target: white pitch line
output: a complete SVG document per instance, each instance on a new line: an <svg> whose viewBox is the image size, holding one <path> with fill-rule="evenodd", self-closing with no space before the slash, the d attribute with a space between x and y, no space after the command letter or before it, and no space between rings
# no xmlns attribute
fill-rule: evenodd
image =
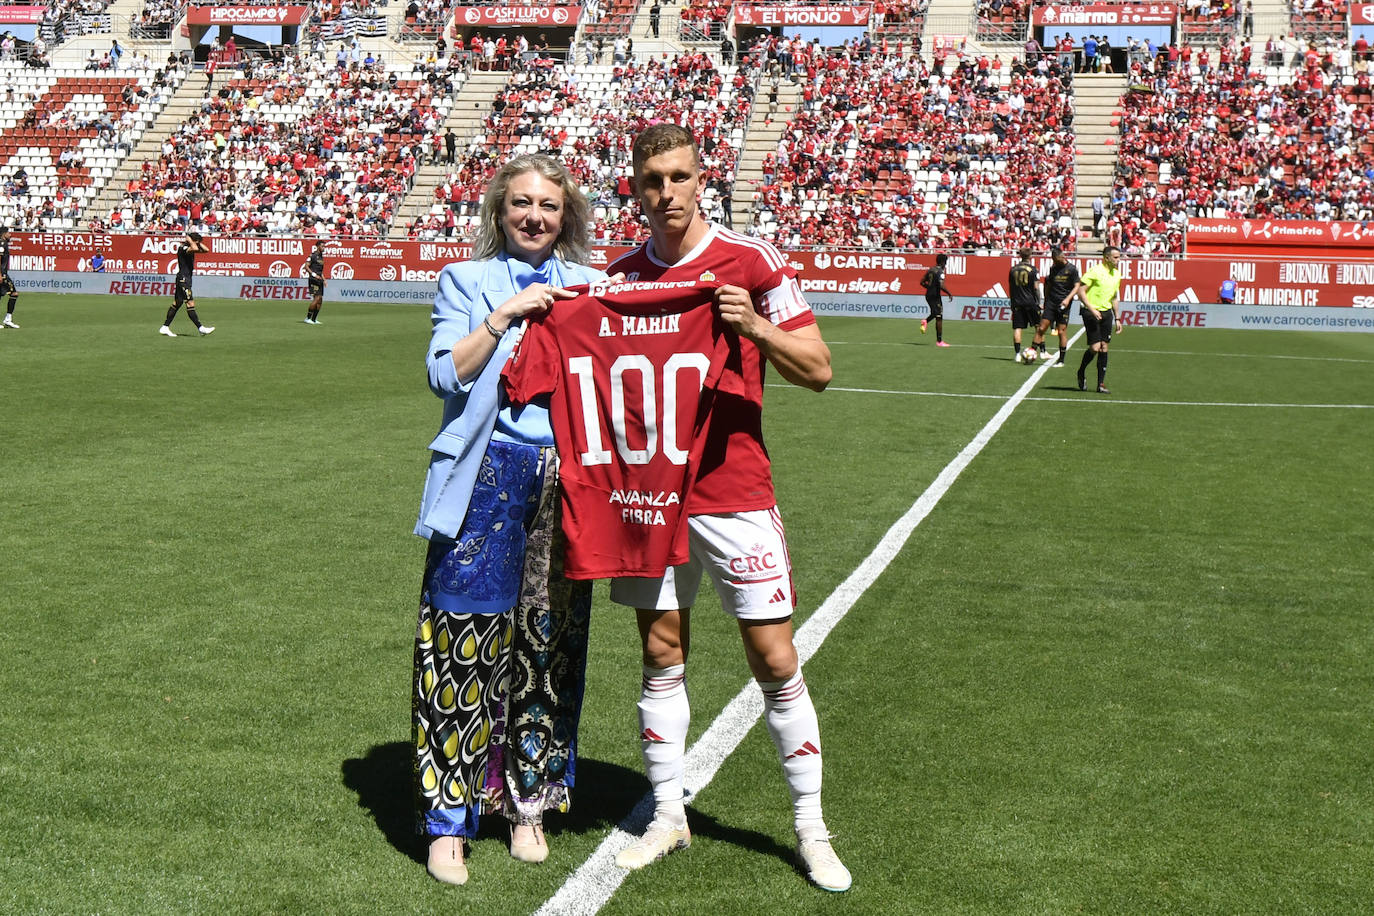
<svg viewBox="0 0 1374 916"><path fill-rule="evenodd" d="M1361 358L1260 353L1240 353L1197 351L1180 351L1141 349L1133 348L1128 351L1133 354L1196 357L1328 362L1365 364L1374 363L1374 360ZM852 341L827 339L826 342L829 347L852 345L866 347L908 347L918 346L919 342L915 340L901 341ZM952 344L951 348L972 349L1005 350L1006 344Z"/></svg>
<svg viewBox="0 0 1374 916"><path fill-rule="evenodd" d="M841 584L793 635L801 665L806 664L834 628L898 554L916 528L927 517L966 467L971 463L1049 369L1048 362L1036 368L1014 395L1006 402L962 451L950 462L849 577ZM536 916L592 916L610 899L629 872L614 866L614 856L645 830L653 812L652 793L647 793L590 856L536 912ZM751 679L723 710L686 753L684 789L693 796L709 784L723 762L734 751L763 713L762 695L755 682Z"/></svg>

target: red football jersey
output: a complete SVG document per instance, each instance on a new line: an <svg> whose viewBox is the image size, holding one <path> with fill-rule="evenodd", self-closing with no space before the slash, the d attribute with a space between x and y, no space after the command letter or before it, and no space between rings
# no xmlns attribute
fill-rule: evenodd
<svg viewBox="0 0 1374 916"><path fill-rule="evenodd" d="M684 494L694 477L705 440L705 420L714 401L728 391L733 399L747 396L741 371L739 338L722 325L713 307L714 281L636 282L594 286L577 299L560 301L547 314L531 320L502 375L510 399L523 404L542 394L551 394L550 417L559 453L564 529L568 539L565 573L572 579L662 575L666 567L688 560Z"/></svg>
<svg viewBox="0 0 1374 916"><path fill-rule="evenodd" d="M688 500L688 514L712 514L772 508L776 504L768 455L763 443L761 417L765 361L751 342L740 339L745 395L738 397L725 395L715 398L708 423L701 461ZM742 287L750 292L758 312L785 331L816 323L800 291L795 271L773 245L712 224L707 236L677 264L668 265L654 256L651 241L617 259L607 270L612 275L623 271L628 281L698 281Z"/></svg>

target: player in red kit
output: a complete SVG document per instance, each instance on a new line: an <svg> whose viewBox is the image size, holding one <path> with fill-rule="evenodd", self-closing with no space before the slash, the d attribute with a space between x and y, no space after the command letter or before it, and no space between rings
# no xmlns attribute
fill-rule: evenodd
<svg viewBox="0 0 1374 916"><path fill-rule="evenodd" d="M689 643L689 613L703 574L709 577L728 613L737 618L749 666L763 693L766 726L777 748L793 803L800 865L814 884L831 892L848 890L852 878L833 850L821 810L822 757L817 716L804 682L792 636L793 595L789 560L761 431L761 396L766 363L792 384L820 391L831 381L830 354L788 262L772 245L707 222L698 208L702 172L697 144L688 130L666 122L646 129L633 144L634 191L651 229L651 240L614 262L609 273L624 274L625 282L705 282L721 284L713 297L720 320L739 339L745 392L717 392L707 417L699 464L686 495L689 559L658 577L622 577L612 580L611 600L636 608L642 641L643 683L638 709L643 755L655 798L655 813L647 832L615 857L621 868L641 868L691 843L683 797L685 745L690 713L684 675Z"/></svg>

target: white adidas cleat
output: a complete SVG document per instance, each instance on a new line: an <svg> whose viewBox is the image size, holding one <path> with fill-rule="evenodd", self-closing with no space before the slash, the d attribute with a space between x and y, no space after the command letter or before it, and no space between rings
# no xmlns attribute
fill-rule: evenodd
<svg viewBox="0 0 1374 916"><path fill-rule="evenodd" d="M13 321L12 317L7 314L3 321L4 328L17 329L21 327Z"/></svg>
<svg viewBox="0 0 1374 916"><path fill-rule="evenodd" d="M202 326L198 329L201 336L207 336L215 331L215 326Z"/></svg>
<svg viewBox="0 0 1374 916"><path fill-rule="evenodd" d="M619 867L630 870L636 870L647 866L675 851L689 847L691 843L691 836L687 824L675 825L656 820L651 822L644 835L640 837L616 855L615 864Z"/></svg>
<svg viewBox="0 0 1374 916"><path fill-rule="evenodd" d="M808 828L798 832L797 860L808 879L819 888L833 892L843 892L851 887L852 877L847 868L842 864L830 843L830 836L824 828Z"/></svg>
<svg viewBox="0 0 1374 916"><path fill-rule="evenodd" d="M177 337L178 335L169 328L169 327L165 325L159 328L159 332L161 335L169 337Z"/></svg>

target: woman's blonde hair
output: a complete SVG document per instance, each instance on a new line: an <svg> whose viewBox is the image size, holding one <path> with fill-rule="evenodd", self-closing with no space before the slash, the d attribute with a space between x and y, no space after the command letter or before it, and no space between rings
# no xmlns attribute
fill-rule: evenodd
<svg viewBox="0 0 1374 916"><path fill-rule="evenodd" d="M561 228L552 253L567 263L587 264L589 260L588 243L588 221L590 207L570 171L560 162L544 154L527 154L512 158L499 169L487 185L479 211L479 225L473 245L473 260L491 259L505 249L506 240L501 221L510 183L516 177L528 172L534 172L561 187L563 198L563 215Z"/></svg>

